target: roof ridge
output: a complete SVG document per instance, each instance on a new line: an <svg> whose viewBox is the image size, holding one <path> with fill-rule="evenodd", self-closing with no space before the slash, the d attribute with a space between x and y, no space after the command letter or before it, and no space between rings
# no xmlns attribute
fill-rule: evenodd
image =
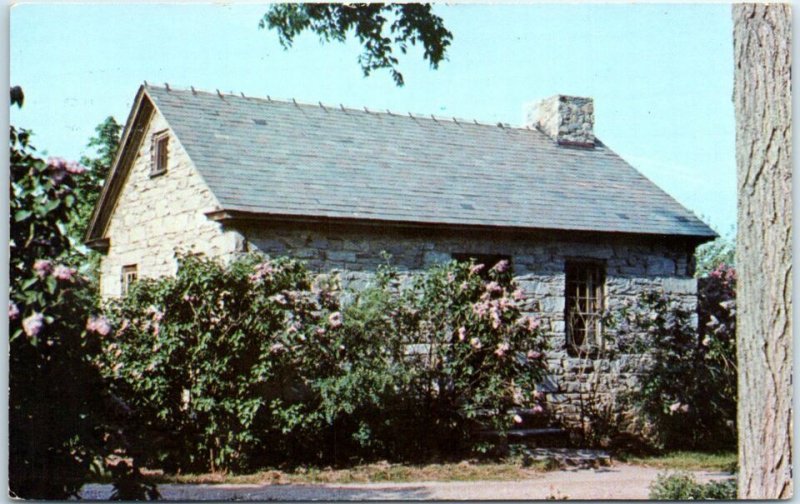
<svg viewBox="0 0 800 504"><path fill-rule="evenodd" d="M457 125L471 125L525 131L538 131L537 129L526 126L515 125L500 122L494 123L453 116L437 116L433 114L392 112L388 108L384 111L378 110L370 110L367 106L357 107L345 106L341 103L337 105L326 105L320 101L313 103L301 101L294 98L282 99L274 98L269 95L265 98L260 96L248 96L242 92L236 93L232 91L228 93L222 92L217 88L214 92L197 89L193 86L186 88L166 83L162 86L152 84L144 81L144 88L158 88L169 93L177 91L194 95L201 94L218 97L223 100L228 97L239 99L252 100L268 103L275 103L313 108L321 108L326 111L333 110L340 110L344 112L356 112L363 115L376 115L396 117L403 117L408 116L413 119L420 119L440 123L453 123Z"/></svg>

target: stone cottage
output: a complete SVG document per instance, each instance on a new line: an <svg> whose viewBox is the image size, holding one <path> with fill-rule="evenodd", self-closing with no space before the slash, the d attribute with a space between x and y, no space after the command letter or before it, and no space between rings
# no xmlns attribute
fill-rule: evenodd
<svg viewBox="0 0 800 504"><path fill-rule="evenodd" d="M691 305L697 301L692 258L696 246L717 236L710 228L608 148L593 133L594 114L592 99L558 95L531 106L523 127L448 118L333 106L144 85L139 88L123 134L121 147L90 224L86 244L102 252L101 291L104 297L121 296L136 278L175 274L175 250L189 250L224 259L248 250L300 258L314 271L338 270L343 283L363 282L383 261L381 252L388 252L398 269L413 272L443 261L472 258L488 264L508 258L518 283L526 291L529 309L543 318L552 340L549 361L552 375L545 385L553 404L561 404L564 412L575 412L581 380L576 353L601 343L599 313L654 287ZM622 374L618 381L624 386L624 363L612 362Z"/></svg>

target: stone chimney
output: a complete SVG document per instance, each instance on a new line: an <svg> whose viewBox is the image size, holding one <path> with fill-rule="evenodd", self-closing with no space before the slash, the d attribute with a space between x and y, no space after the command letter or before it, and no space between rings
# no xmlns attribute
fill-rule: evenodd
<svg viewBox="0 0 800 504"><path fill-rule="evenodd" d="M527 107L525 122L526 126L535 127L549 136L560 145L567 145L591 148L595 146L595 138L593 132L594 118L593 99L588 97L580 97L560 95L556 95Z"/></svg>

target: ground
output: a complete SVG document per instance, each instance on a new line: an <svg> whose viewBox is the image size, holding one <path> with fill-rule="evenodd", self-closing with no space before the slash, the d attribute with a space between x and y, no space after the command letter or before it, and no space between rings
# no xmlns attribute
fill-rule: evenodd
<svg viewBox="0 0 800 504"><path fill-rule="evenodd" d="M170 484L158 485L163 499L184 501L201 500L304 500L467 500L532 500L552 498L559 499L648 499L649 484L665 469L628 464L615 463L610 466L597 469L582 469L564 470L536 473L523 480L513 481L481 481L357 483L339 484L274 484L269 482L254 484ZM82 497L89 500L107 500L111 493L111 486L106 484L91 484L84 487ZM694 471L696 478L702 482L730 477L730 473L719 471Z"/></svg>

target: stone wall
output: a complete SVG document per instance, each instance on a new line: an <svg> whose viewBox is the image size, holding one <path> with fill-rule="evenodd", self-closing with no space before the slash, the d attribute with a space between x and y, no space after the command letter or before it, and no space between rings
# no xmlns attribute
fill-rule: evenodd
<svg viewBox="0 0 800 504"><path fill-rule="evenodd" d="M565 261L569 259L598 259L606 265L605 301L608 308L613 309L627 301L634 301L643 290L658 289L693 308L696 303L696 281L693 277L693 247L685 243L638 239L565 238L543 235L470 233L339 226L297 226L266 224L242 229L249 248L273 256L290 255L307 261L311 269L319 272L338 271L345 286L364 286L377 267L384 262L381 251L391 253L391 263L401 271L419 271L437 263L450 261L453 253L498 254L511 256L515 279L526 294L526 312L540 316L552 344L548 356L549 374L540 388L547 394L549 406L564 423L577 426L586 412L587 401L596 398L614 402L615 393L635 386L637 374L643 362L641 356L620 355L613 359L583 359L572 356L566 351L565 317Z"/></svg>
<svg viewBox="0 0 800 504"><path fill-rule="evenodd" d="M596 140L593 133L594 119L593 98L556 95L529 106L526 112L525 124L539 129L561 144L567 144L585 146L593 146Z"/></svg>
<svg viewBox="0 0 800 504"><path fill-rule="evenodd" d="M167 173L153 177L150 176L152 134L167 129L168 125L156 111L137 151L136 158L113 211L106 234L110 239L110 248L101 263L101 293L103 297L119 296L121 292L121 272L124 265L137 265L139 278L172 275L176 272L175 250L200 252L212 257L227 257L241 245L241 236L234 231L223 232L219 224L208 220L204 213L218 207L218 203L194 167L180 143L174 135L170 134L168 149L169 156Z"/></svg>

